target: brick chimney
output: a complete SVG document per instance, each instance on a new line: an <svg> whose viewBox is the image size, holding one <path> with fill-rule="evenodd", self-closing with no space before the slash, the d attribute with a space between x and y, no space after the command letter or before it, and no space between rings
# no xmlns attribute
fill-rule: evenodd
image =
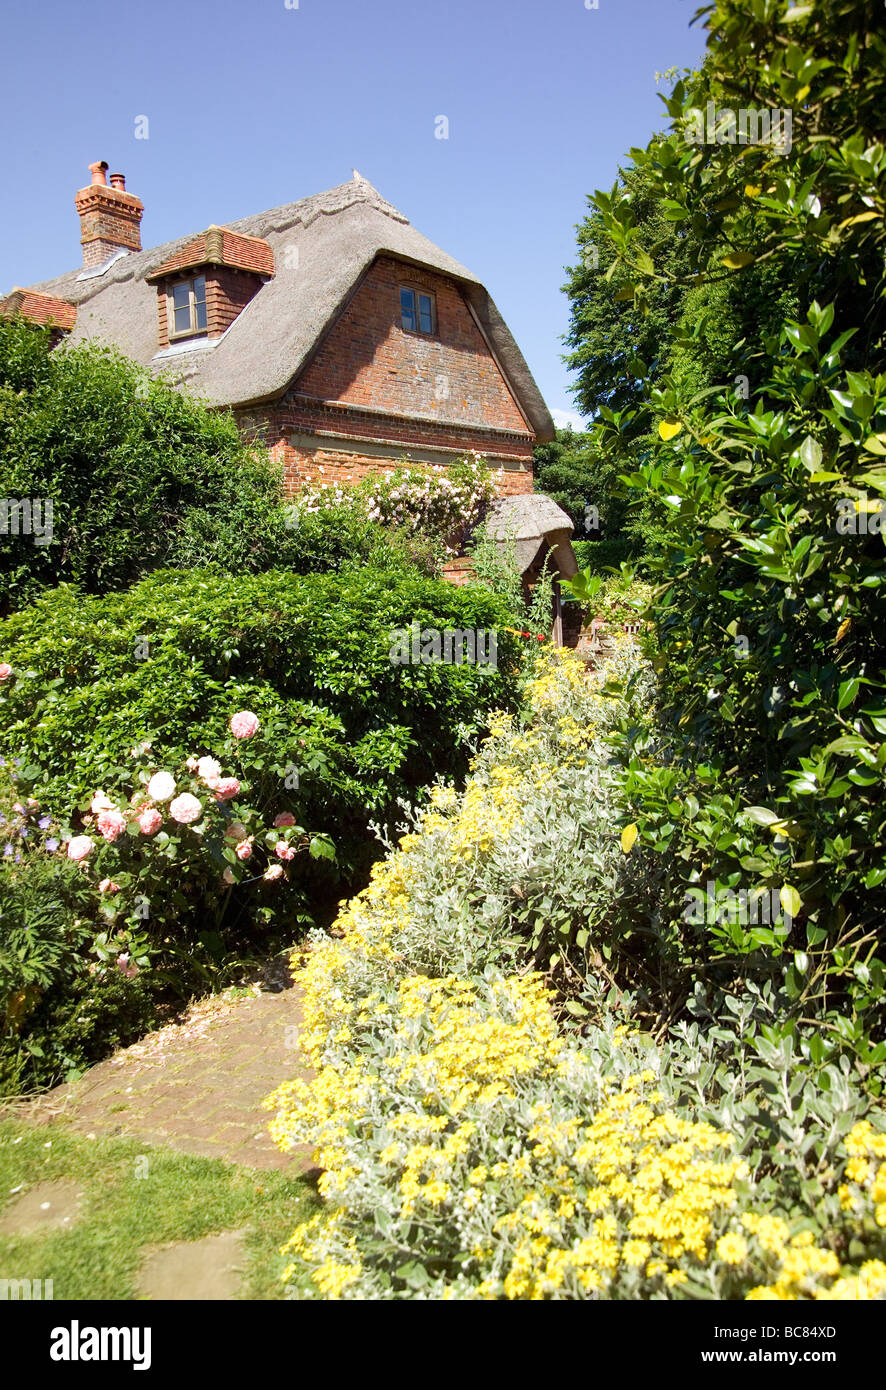
<svg viewBox="0 0 886 1390"><path fill-rule="evenodd" d="M141 200L125 190L125 180L123 174L112 174L109 186L107 180L108 164L102 161L89 165L92 178L91 184L79 190L74 200L80 219L84 269L99 266L118 250L141 251L140 224L144 209Z"/></svg>

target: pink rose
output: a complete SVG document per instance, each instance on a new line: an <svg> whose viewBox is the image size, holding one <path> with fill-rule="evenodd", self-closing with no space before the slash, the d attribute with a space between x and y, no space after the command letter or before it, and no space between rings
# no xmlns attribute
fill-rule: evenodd
<svg viewBox="0 0 886 1390"><path fill-rule="evenodd" d="M92 852L95 844L89 836L82 835L72 837L67 846L67 857L72 860L77 861L82 861L89 857Z"/></svg>
<svg viewBox="0 0 886 1390"><path fill-rule="evenodd" d="M199 819L202 814L202 806L198 799L189 793L184 793L176 798L171 804L169 810L173 819L180 824L190 824Z"/></svg>
<svg viewBox="0 0 886 1390"><path fill-rule="evenodd" d="M296 850L284 841L280 839L275 846L275 852L283 861L288 861L295 857Z"/></svg>
<svg viewBox="0 0 886 1390"><path fill-rule="evenodd" d="M208 781L212 778L217 779L221 771L221 766L217 760L208 756L204 756L197 760L196 765L196 769L200 777Z"/></svg>
<svg viewBox="0 0 886 1390"><path fill-rule="evenodd" d="M295 816L289 812L280 812L273 821L274 828L280 828L294 826L296 823Z"/></svg>
<svg viewBox="0 0 886 1390"><path fill-rule="evenodd" d="M236 881L235 876L232 869L228 865L225 869L222 876L224 882L229 885L233 885Z"/></svg>
<svg viewBox="0 0 886 1390"><path fill-rule="evenodd" d="M255 714L249 711L239 711L233 715L230 721L230 730L237 739L247 739L253 737L259 727L259 719Z"/></svg>
<svg viewBox="0 0 886 1390"><path fill-rule="evenodd" d="M112 892L115 893L119 891L119 886L110 879L106 878L99 883L98 888L100 893Z"/></svg>
<svg viewBox="0 0 886 1390"><path fill-rule="evenodd" d="M197 759L193 757L189 757L186 761L186 766L189 771L194 772L198 770L199 763Z"/></svg>
<svg viewBox="0 0 886 1390"><path fill-rule="evenodd" d="M239 794L241 787L240 782L235 778L230 778L214 779L214 793L217 801L227 801L233 799Z"/></svg>
<svg viewBox="0 0 886 1390"><path fill-rule="evenodd" d="M235 852L237 857L242 860L250 858L252 854L252 844L251 838L241 841L237 846Z"/></svg>
<svg viewBox="0 0 886 1390"><path fill-rule="evenodd" d="M115 963L117 967L126 978L132 979L139 973L139 969L136 963L130 961L130 956L128 952L123 952L117 958Z"/></svg>
<svg viewBox="0 0 886 1390"><path fill-rule="evenodd" d="M246 826L239 822L233 822L225 829L225 838L229 840L240 841L246 839L248 834Z"/></svg>
<svg viewBox="0 0 886 1390"><path fill-rule="evenodd" d="M113 843L126 828L126 819L118 809L113 808L109 810L102 810L97 816L97 827L100 833L106 841Z"/></svg>
<svg viewBox="0 0 886 1390"><path fill-rule="evenodd" d="M273 864L267 868L263 876L265 880L272 881L281 877L283 873L283 869L281 865L277 864Z"/></svg>
<svg viewBox="0 0 886 1390"><path fill-rule="evenodd" d="M167 771L159 771L152 776L147 787L148 793L153 801L163 802L168 800L175 795L175 780Z"/></svg>
<svg viewBox="0 0 886 1390"><path fill-rule="evenodd" d="M12 673L12 668L9 664L4 662L5 663L0 663L0 681L6 680Z"/></svg>
<svg viewBox="0 0 886 1390"><path fill-rule="evenodd" d="M138 823L143 834L150 836L154 835L159 829L162 824L163 817L157 809L152 807L147 807L141 813L138 818Z"/></svg>
<svg viewBox="0 0 886 1390"><path fill-rule="evenodd" d="M104 811L115 810L114 802L109 799L102 790L98 790L94 795L92 799L90 808L93 814L97 814Z"/></svg>

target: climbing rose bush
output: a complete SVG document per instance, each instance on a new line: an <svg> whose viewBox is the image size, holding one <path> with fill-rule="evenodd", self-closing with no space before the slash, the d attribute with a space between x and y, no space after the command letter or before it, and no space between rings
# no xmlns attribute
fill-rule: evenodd
<svg viewBox="0 0 886 1390"><path fill-rule="evenodd" d="M302 492L298 502L299 508L311 513L346 503L350 507L361 507L370 521L447 541L453 549L481 519L498 490L499 479L477 453L471 453L448 467L433 465L421 468L404 466L387 473L380 473L355 487L344 488L338 484L322 485Z"/></svg>

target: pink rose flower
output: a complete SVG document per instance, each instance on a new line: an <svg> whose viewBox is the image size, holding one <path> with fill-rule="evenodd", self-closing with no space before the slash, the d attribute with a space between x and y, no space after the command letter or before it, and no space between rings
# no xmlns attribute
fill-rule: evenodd
<svg viewBox="0 0 886 1390"><path fill-rule="evenodd" d="M248 834L246 826L239 822L233 822L225 829L225 838L229 840L240 841L246 839Z"/></svg>
<svg viewBox="0 0 886 1390"><path fill-rule="evenodd" d="M226 884L231 885L236 882L235 876L230 866L227 866L224 871L222 876L223 880Z"/></svg>
<svg viewBox="0 0 886 1390"><path fill-rule="evenodd" d="M72 837L67 846L67 857L72 860L77 861L82 861L89 857L94 848L94 843L89 836L83 835Z"/></svg>
<svg viewBox="0 0 886 1390"><path fill-rule="evenodd" d="M147 787L148 793L153 801L165 802L175 795L175 779L167 771L159 771L152 776Z"/></svg>
<svg viewBox="0 0 886 1390"><path fill-rule="evenodd" d="M275 852L281 860L288 861L295 857L296 850L285 841L281 840L275 844Z"/></svg>
<svg viewBox="0 0 886 1390"><path fill-rule="evenodd" d="M115 810L114 802L109 799L103 791L99 790L93 796L90 808L93 814L98 814L104 811Z"/></svg>
<svg viewBox="0 0 886 1390"><path fill-rule="evenodd" d="M98 888L100 893L104 893L111 892L115 893L119 891L119 885L114 882L109 878L105 878L99 883Z"/></svg>
<svg viewBox="0 0 886 1390"><path fill-rule="evenodd" d="M169 810L173 819L180 824L190 824L199 819L202 814L202 806L198 799L189 793L184 793L176 798L171 804Z"/></svg>
<svg viewBox="0 0 886 1390"><path fill-rule="evenodd" d="M273 821L274 828L281 828L293 826L296 824L295 816L289 812L280 812Z"/></svg>
<svg viewBox="0 0 886 1390"><path fill-rule="evenodd" d="M217 760L209 756L205 756L196 761L196 769L200 777L207 781L211 778L217 779L221 771L221 766Z"/></svg>
<svg viewBox="0 0 886 1390"><path fill-rule="evenodd" d="M138 822L142 833L149 836L154 835L160 828L162 824L163 818L160 812L156 808L150 807L146 807L141 813L138 818Z"/></svg>
<svg viewBox="0 0 886 1390"><path fill-rule="evenodd" d="M235 852L239 859L245 860L251 857L252 853L252 844L251 838L241 841L237 846Z"/></svg>
<svg viewBox="0 0 886 1390"><path fill-rule="evenodd" d="M199 760L192 756L186 760L186 766L189 771L194 772L198 770Z"/></svg>
<svg viewBox="0 0 886 1390"><path fill-rule="evenodd" d="M221 802L230 800L234 798L239 794L241 787L240 782L234 777L229 778L215 779L214 792L217 801Z"/></svg>
<svg viewBox="0 0 886 1390"><path fill-rule="evenodd" d="M139 969L136 963L130 961L130 956L128 952L123 952L117 958L115 963L117 967L126 978L132 979L139 973Z"/></svg>
<svg viewBox="0 0 886 1390"><path fill-rule="evenodd" d="M113 808L108 810L102 810L97 816L97 827L100 833L106 841L113 843L125 829L126 821L119 809Z"/></svg>
<svg viewBox="0 0 886 1390"><path fill-rule="evenodd" d="M12 667L7 663L0 663L0 682L5 680L12 674Z"/></svg>
<svg viewBox="0 0 886 1390"><path fill-rule="evenodd" d="M230 721L230 730L237 739L247 739L253 737L259 727L259 719L255 714L249 711L239 711L233 715Z"/></svg>
<svg viewBox="0 0 886 1390"><path fill-rule="evenodd" d="M281 877L283 873L283 869L281 865L277 864L273 864L267 868L263 876L265 880L272 881Z"/></svg>

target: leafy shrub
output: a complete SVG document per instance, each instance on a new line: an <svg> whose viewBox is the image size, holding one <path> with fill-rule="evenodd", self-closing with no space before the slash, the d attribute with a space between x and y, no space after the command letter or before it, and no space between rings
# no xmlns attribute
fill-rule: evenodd
<svg viewBox="0 0 886 1390"><path fill-rule="evenodd" d="M364 564L376 568L436 575L442 553L441 545L404 527L384 526L370 519L355 488L321 496L318 506L302 498L287 503L278 493L265 497L248 492L232 493L225 506L214 510L194 509L186 515L168 557L169 565L187 569L204 568L231 574L264 572L278 569L300 574L320 573Z"/></svg>
<svg viewBox="0 0 886 1390"><path fill-rule="evenodd" d="M666 101L672 128L633 158L668 219L687 231L684 284L698 294L727 280L734 302L757 294L761 262L772 285L781 277L797 296L797 312L775 333L743 313L746 341L735 343L749 386L746 401L729 381L698 392L698 377L673 359L670 370L635 370L633 420L602 410L597 446L622 459L637 496L670 513L659 554L646 560L654 584L660 684L655 717L626 731L627 791L642 846L658 855L668 874L658 912L684 938L687 894L709 882L715 894L759 888L778 893L784 911L775 923L718 917L698 935L693 971L707 988L729 989L737 978L774 979L789 1002L780 1029L792 1038L799 1019L814 1016L822 1024L812 1045L822 1058L851 1047L862 1067L876 1069L886 1057L883 1029L886 870L882 867L884 730L883 562L879 526L886 448L886 389L883 302L863 288L881 277L884 230L873 210L883 198L886 161L878 109L886 56L874 8L843 1L812 7L719 0L704 13L710 37L704 70L677 83ZM692 144L686 137L692 110L711 94L728 107L792 108L795 122L791 159L775 159L765 145ZM597 229L630 288L632 317L654 299L664 263L645 238L623 189L596 196ZM641 428L654 442L638 465L625 440Z"/></svg>
<svg viewBox="0 0 886 1390"><path fill-rule="evenodd" d="M279 474L262 455L243 445L232 417L206 408L107 349L88 344L50 351L48 333L18 319L0 322L0 496L9 499L50 499L53 507L51 542L36 544L34 535L5 535L0 550L0 612L25 603L47 586L71 581L94 593L108 592L175 558L181 528L221 529L246 564L256 564L256 551L268 558L280 522Z"/></svg>
<svg viewBox="0 0 886 1390"><path fill-rule="evenodd" d="M125 593L90 599L64 586L6 621L3 656L13 673L0 685L3 725L0 740L9 754L20 757L42 803L68 818L100 789L127 794L132 785L132 748L149 739L155 765L180 766L188 756L218 753L218 739L236 709L254 710L262 725L261 755L244 750L238 773L263 806L297 810L300 821L342 839L371 814L385 815L397 797L427 782L438 769L455 773L465 765L464 734L482 725L488 709L514 700L519 682L520 642L502 629L500 605L483 589L366 569L303 577L274 573L241 579L204 573L154 575ZM392 630L415 623L440 629L497 629L498 664L392 664ZM299 781L297 806L284 791L285 778L296 773Z"/></svg>
<svg viewBox="0 0 886 1390"><path fill-rule="evenodd" d="M626 906L641 889L628 886L618 834L623 811L606 737L621 711L613 692L617 676L625 682L637 668L636 648L625 638L607 672L610 683L586 681L583 663L571 653L548 650L536 659L533 677L526 686L528 721L501 713L494 715L463 792L439 782L431 789L428 806L409 812L398 831L408 831L390 861L392 880L354 899L341 921L374 939L391 931L401 894L409 896L409 917L397 920L397 933L413 968L432 973L481 971L487 963L521 958L552 972L567 994L576 992L601 949L608 952L616 903Z"/></svg>

